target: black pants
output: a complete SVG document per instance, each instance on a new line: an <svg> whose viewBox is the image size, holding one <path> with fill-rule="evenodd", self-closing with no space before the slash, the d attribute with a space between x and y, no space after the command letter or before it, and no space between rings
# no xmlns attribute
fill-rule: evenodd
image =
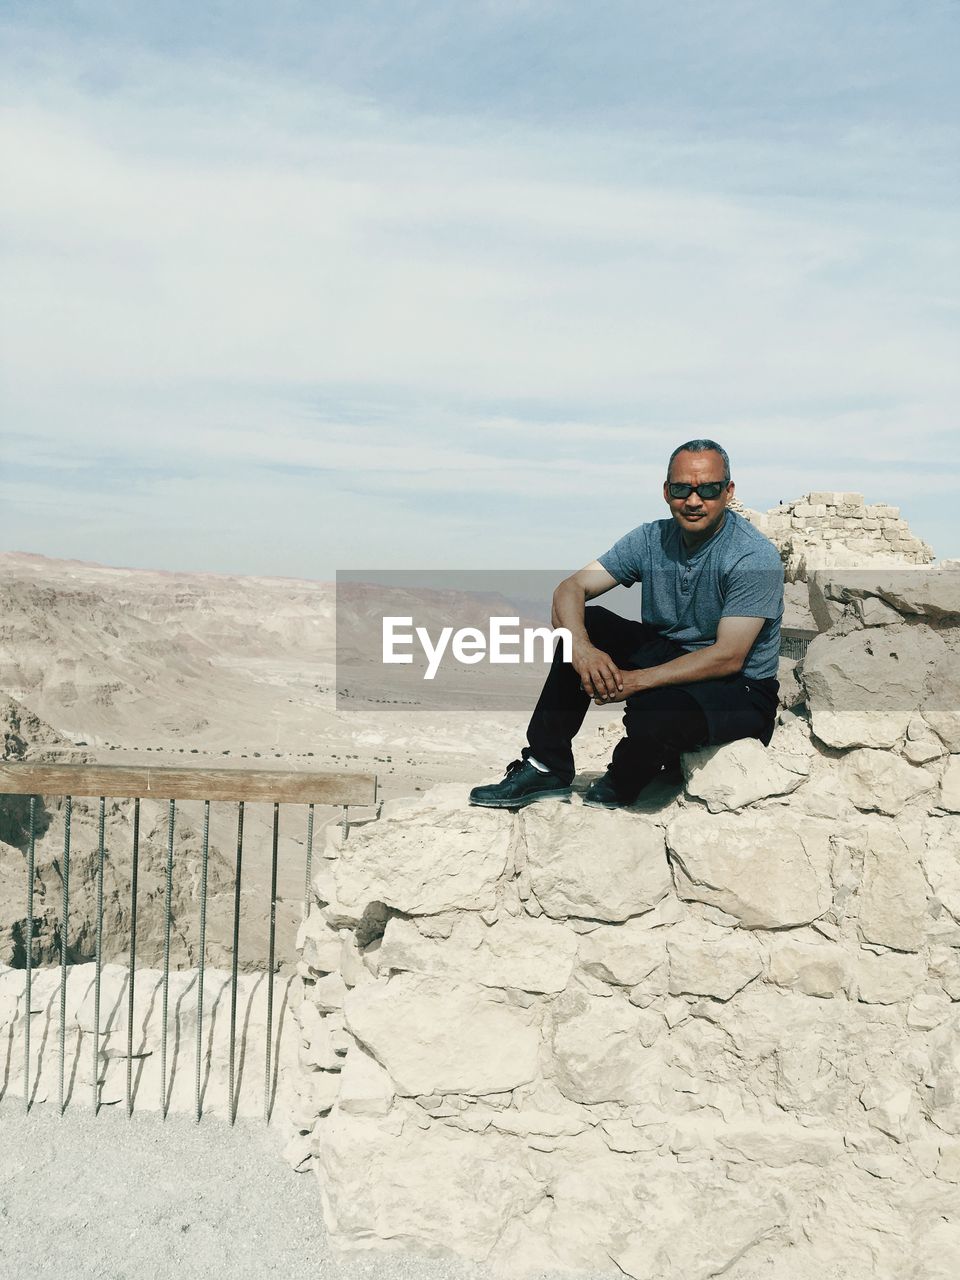
<svg viewBox="0 0 960 1280"><path fill-rule="evenodd" d="M720 740L752 735L769 742L776 711L776 681L753 682L773 687L772 702L769 688L754 692L741 676L699 682L695 694L683 685L667 685L628 696L624 703L625 736L615 747L610 767L611 777L620 798L629 801L665 767L676 763L681 753ZM528 746L521 751L524 758L530 755L566 781L572 781L575 774L572 741L582 724L591 699L582 689L577 671L562 659L562 646L558 645L551 668L527 730ZM644 624L623 618L600 605L585 609L585 624L591 643L608 654L621 670L647 668L667 662L685 652L681 647Z"/></svg>

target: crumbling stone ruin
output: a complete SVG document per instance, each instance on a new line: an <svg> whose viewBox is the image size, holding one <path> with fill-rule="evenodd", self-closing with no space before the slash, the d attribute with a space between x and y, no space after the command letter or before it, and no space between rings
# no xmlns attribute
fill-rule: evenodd
<svg viewBox="0 0 960 1280"><path fill-rule="evenodd" d="M898 507L883 503L867 504L860 493L816 491L762 513L751 511L734 501L734 508L753 522L777 545L783 557L787 582L806 581L810 572L820 569L851 569L868 564L893 568L904 568L928 564L935 559L932 548L913 534Z"/></svg>
<svg viewBox="0 0 960 1280"><path fill-rule="evenodd" d="M330 837L300 938L299 983L294 983L301 1069L289 1158L319 1174L323 1211L333 1240L345 1248L451 1251L512 1274L567 1270L654 1280L860 1278L948 1280L960 1259L960 573L916 571L820 577L815 591L829 623L799 666L800 701L782 709L770 748L747 740L685 756L683 783L658 785L631 811L597 812L574 802L535 805L517 814L468 809L458 786L386 806L381 820Z"/></svg>

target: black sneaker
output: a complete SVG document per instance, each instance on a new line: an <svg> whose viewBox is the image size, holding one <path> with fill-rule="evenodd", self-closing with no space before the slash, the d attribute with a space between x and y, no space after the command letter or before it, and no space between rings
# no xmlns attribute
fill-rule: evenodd
<svg viewBox="0 0 960 1280"><path fill-rule="evenodd" d="M517 759L508 764L504 778L498 783L485 785L473 788L468 796L471 805L499 808L519 808L537 800L551 797L568 798L573 789L556 775L550 772L541 772L528 762Z"/></svg>
<svg viewBox="0 0 960 1280"><path fill-rule="evenodd" d="M583 795L583 804L588 806L609 809L618 809L633 803L632 799L621 798L616 789L610 771L594 781Z"/></svg>

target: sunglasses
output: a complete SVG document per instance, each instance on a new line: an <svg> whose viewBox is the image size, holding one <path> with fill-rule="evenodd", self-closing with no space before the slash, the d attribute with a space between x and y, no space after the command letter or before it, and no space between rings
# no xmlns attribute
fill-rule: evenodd
<svg viewBox="0 0 960 1280"><path fill-rule="evenodd" d="M670 497L677 499L686 499L694 490L701 499L709 500L718 498L729 482L707 482L695 486L684 483L668 483L667 487Z"/></svg>

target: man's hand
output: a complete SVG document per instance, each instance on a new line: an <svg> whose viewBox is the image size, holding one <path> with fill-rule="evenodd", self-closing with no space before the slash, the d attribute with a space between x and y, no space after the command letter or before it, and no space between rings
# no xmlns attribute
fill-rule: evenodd
<svg viewBox="0 0 960 1280"><path fill-rule="evenodd" d="M582 689L598 703L622 700L625 694L623 675L608 654L592 645L574 646L572 664L580 678Z"/></svg>

